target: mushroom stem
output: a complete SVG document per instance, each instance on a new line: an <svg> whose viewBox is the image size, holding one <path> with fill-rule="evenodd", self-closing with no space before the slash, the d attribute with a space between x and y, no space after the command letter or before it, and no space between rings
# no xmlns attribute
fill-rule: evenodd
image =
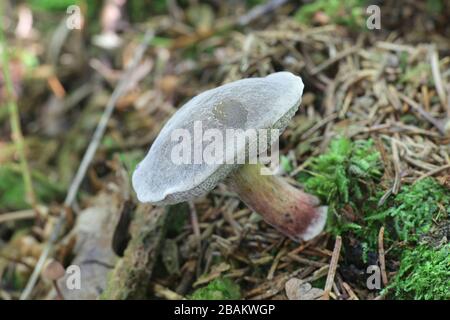
<svg viewBox="0 0 450 320"><path fill-rule="evenodd" d="M57 281L55 280L52 281L52 282L55 290L57 294L57 299L60 300L65 300L61 290L58 285Z"/></svg>
<svg viewBox="0 0 450 320"><path fill-rule="evenodd" d="M316 197L306 193L292 186L282 178L272 175L261 175L261 169L264 167L260 164L245 164L238 169L230 176L229 185L236 192L244 203L253 210L261 215L267 223L271 225L294 241L307 240L311 239L318 235L323 229L326 222L328 206L320 206L319 200Z"/></svg>

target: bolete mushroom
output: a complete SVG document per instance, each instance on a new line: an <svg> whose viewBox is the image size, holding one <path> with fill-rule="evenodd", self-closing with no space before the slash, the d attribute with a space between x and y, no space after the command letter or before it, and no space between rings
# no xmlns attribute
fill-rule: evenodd
<svg viewBox="0 0 450 320"><path fill-rule="evenodd" d="M133 173L132 182L138 201L161 205L178 203L209 192L221 181L227 183L246 205L263 217L265 221L295 241L308 240L318 235L325 225L327 214L327 206L321 206L317 198L302 191L291 185L281 177L261 174L263 165L250 160L249 153L252 147L259 146L258 154L265 152L273 142L273 138L263 137L263 132L277 130L277 137L283 131L299 107L304 86L301 78L289 72L277 72L262 78L250 78L232 82L204 92L193 98L180 108L166 123L152 145L148 153ZM253 130L256 134L247 134L244 139L245 143L235 145L235 140L229 140L227 134L231 129L243 133ZM216 146L213 153L210 149L212 142L217 142L227 136L222 150ZM207 154L215 154L215 161L204 161ZM246 155L248 161L244 163L235 160L241 155ZM183 155L174 160L176 154ZM179 146L184 142L184 148Z"/></svg>

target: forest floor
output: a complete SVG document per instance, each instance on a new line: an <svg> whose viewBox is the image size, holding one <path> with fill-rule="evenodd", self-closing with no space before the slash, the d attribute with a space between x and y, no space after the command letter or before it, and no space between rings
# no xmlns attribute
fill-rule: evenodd
<svg viewBox="0 0 450 320"><path fill-rule="evenodd" d="M63 298L236 299L450 299L450 25L450 6L446 1L386 1L381 7L381 30L368 30L365 1L340 2L321 0L305 5L290 1L267 9L263 14L242 3L210 2L180 6L174 2L143 18L140 5L127 3L128 14L105 16L108 5L91 7L81 0L85 20L81 30L67 29L65 9L35 8L36 1L17 7L5 7L2 71L0 82L0 299L37 298ZM329 206L329 218L325 232L311 241L295 244L264 222L223 185L189 203L162 209L137 203L129 178L168 118L185 102L202 91L242 78L266 75L278 71L289 71L302 77L305 85L301 107L280 139L282 175ZM43 264L38 263L40 256L57 260L68 272L59 282L59 294L55 291ZM66 286L72 265L81 267L81 290L72 290ZM93 138L97 125L108 118L108 110L113 111L102 135ZM145 50L134 68L133 61L141 48ZM30 13L36 23L29 27ZM72 180L78 171L81 180Z"/></svg>

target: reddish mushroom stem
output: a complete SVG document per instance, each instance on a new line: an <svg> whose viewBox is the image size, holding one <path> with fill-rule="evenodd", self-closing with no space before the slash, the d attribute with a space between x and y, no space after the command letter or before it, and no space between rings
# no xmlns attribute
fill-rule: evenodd
<svg viewBox="0 0 450 320"><path fill-rule="evenodd" d="M57 294L57 300L65 300L61 290L56 280L52 280L53 284L55 290Z"/></svg>
<svg viewBox="0 0 450 320"><path fill-rule="evenodd" d="M242 166L231 175L229 184L233 190L237 193L242 201L253 210L261 215L267 223L271 225L285 235L296 241L312 239L322 231L326 221L328 208L325 206L320 206L319 200L314 196L308 194L292 186L281 178L273 175L263 175L260 173L263 166L260 164L247 164Z"/></svg>

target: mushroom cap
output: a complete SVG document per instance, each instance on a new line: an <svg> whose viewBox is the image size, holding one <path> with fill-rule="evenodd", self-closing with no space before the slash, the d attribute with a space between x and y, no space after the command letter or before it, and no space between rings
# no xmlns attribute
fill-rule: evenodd
<svg viewBox="0 0 450 320"><path fill-rule="evenodd" d="M42 272L42 276L47 279L50 280L57 280L61 278L65 275L65 270L63 266L58 261L51 259L46 264Z"/></svg>
<svg viewBox="0 0 450 320"><path fill-rule="evenodd" d="M136 192L139 201L152 203L157 205L178 203L201 195L210 191L233 170L241 164L227 162L214 164L203 162L195 164L193 160L188 164L176 164L171 160L172 149L181 141L173 141L172 134L176 129L186 129L191 137L192 153L195 153L194 134L194 125L195 121L201 121L203 133L209 129L218 129L222 133L224 144L224 156L230 147L235 148L234 142L231 146L226 146L226 129L278 129L282 132L299 107L304 86L301 78L289 72L277 72L261 78L251 78L235 81L204 92L194 97L180 108L168 121L164 126L145 157L137 166L132 178L133 187ZM248 152L248 146L257 143L258 137L254 139L250 138L248 143L233 151L237 154Z"/></svg>

